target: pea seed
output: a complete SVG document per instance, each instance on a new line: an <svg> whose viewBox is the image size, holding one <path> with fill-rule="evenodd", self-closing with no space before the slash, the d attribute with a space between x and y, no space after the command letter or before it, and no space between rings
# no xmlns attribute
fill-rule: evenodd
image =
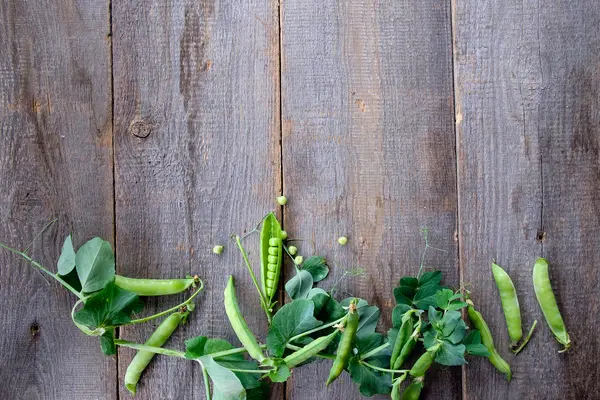
<svg viewBox="0 0 600 400"><path fill-rule="evenodd" d="M294 260L294 262L297 266L298 265L302 264L303 260L303 257L301 256L296 256Z"/></svg>
<svg viewBox="0 0 600 400"><path fill-rule="evenodd" d="M343 246L347 244L348 240L347 237L343 236L339 238L338 239L338 243Z"/></svg>
<svg viewBox="0 0 600 400"><path fill-rule="evenodd" d="M278 204L282 206L286 205L287 203L287 198L284 196L278 196L276 199Z"/></svg>
<svg viewBox="0 0 600 400"><path fill-rule="evenodd" d="M272 272L276 272L277 270L277 266L278 265L269 263L268 265L267 263L267 270Z"/></svg>
<svg viewBox="0 0 600 400"><path fill-rule="evenodd" d="M293 246L290 246L288 249L289 253L293 256L297 254L297 249L298 251L297 247Z"/></svg>
<svg viewBox="0 0 600 400"><path fill-rule="evenodd" d="M280 245L281 243L281 239L279 238L270 238L269 241L269 246L274 247L276 247Z"/></svg>
<svg viewBox="0 0 600 400"><path fill-rule="evenodd" d="M217 254L221 254L223 251L224 247L221 245L215 245L213 248L213 253Z"/></svg>
<svg viewBox="0 0 600 400"><path fill-rule="evenodd" d="M282 230L280 235L282 240L286 240L288 236L287 232L283 230Z"/></svg>
<svg viewBox="0 0 600 400"><path fill-rule="evenodd" d="M278 258L277 256L269 255L268 258L268 263L271 264L276 264L278 262Z"/></svg>
<svg viewBox="0 0 600 400"><path fill-rule="evenodd" d="M279 252L277 247L269 247L268 252L269 255L273 256L277 256Z"/></svg>
<svg viewBox="0 0 600 400"><path fill-rule="evenodd" d="M267 274L268 279L275 279L276 277L276 273L274 272L268 271Z"/></svg>

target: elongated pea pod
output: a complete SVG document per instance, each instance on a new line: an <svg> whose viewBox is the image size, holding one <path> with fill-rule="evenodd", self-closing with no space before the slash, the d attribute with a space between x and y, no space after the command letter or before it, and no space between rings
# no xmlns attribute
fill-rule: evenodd
<svg viewBox="0 0 600 400"><path fill-rule="evenodd" d="M392 369L397 370L401 368L401 367L411 354L415 347L417 343L418 339L418 334L421 330L415 330L412 334L408 340L404 345L399 355L396 359Z"/></svg>
<svg viewBox="0 0 600 400"><path fill-rule="evenodd" d="M320 337L316 339L301 349L290 354L284 358L287 367L291 369L303 363L311 358L315 356L320 352L326 349L333 340L339 331L337 330L328 335Z"/></svg>
<svg viewBox="0 0 600 400"><path fill-rule="evenodd" d="M481 314L476 310L475 310L473 302L468 298L466 301L468 305L467 309L467 313L474 327L480 332L482 344L486 347L489 353L488 359L493 366L499 371L505 375L506 379L510 381L512 375L510 366L500 355L496 350L491 332L486 322Z"/></svg>
<svg viewBox="0 0 600 400"><path fill-rule="evenodd" d="M417 360L409 372L410 375L414 378L422 378L430 367L435 359L439 347L435 347L425 352L423 355L421 355Z"/></svg>
<svg viewBox="0 0 600 400"><path fill-rule="evenodd" d="M233 276L230 275L227 286L224 292L224 297L225 309L231 326L242 344L250 356L259 362L263 362L265 359L263 352L254 335L250 330L240 311L238 303L235 289Z"/></svg>
<svg viewBox="0 0 600 400"><path fill-rule="evenodd" d="M515 347L521 339L523 335L520 308L515 287L510 277L502 267L495 263L492 263L492 271L494 279L498 288L503 310L512 347Z"/></svg>
<svg viewBox="0 0 600 400"><path fill-rule="evenodd" d="M421 392L423 388L423 380L421 379L415 379L405 390L402 395L401 400L418 400L420 396Z"/></svg>
<svg viewBox="0 0 600 400"><path fill-rule="evenodd" d="M269 213L264 219L260 235L261 280L262 289L265 294L269 307L277 291L281 268L283 252L282 236L282 232L280 224L273 213Z"/></svg>
<svg viewBox="0 0 600 400"><path fill-rule="evenodd" d="M154 357L154 353L146 351L138 351L127 368L124 380L126 388L134 395L135 395L138 382L143 372ZM156 329L145 343L145 345L157 347L161 347L168 339L186 316L188 312L177 312L167 317Z"/></svg>
<svg viewBox="0 0 600 400"><path fill-rule="evenodd" d="M195 278L177 279L144 279L130 278L117 275L115 277L115 285L121 288L137 294L140 296L158 296L176 294L186 290L196 283Z"/></svg>
<svg viewBox="0 0 600 400"><path fill-rule="evenodd" d="M395 341L390 360L390 369L394 369L395 362L401 354L402 350L406 344L411 338L412 332L413 334L414 325L412 316L408 316L408 318L404 319L399 329L398 334Z"/></svg>
<svg viewBox="0 0 600 400"><path fill-rule="evenodd" d="M535 293L545 318L557 341L565 347L560 352L566 352L571 347L571 340L560 312L553 292L549 276L548 267L548 262L543 258L538 258L534 266L533 273L533 281Z"/></svg>
<svg viewBox="0 0 600 400"><path fill-rule="evenodd" d="M343 333L337 350L335 359L325 386L329 385L338 378L347 366L352 353L353 344L355 339L358 328L359 317L356 305L357 301L353 300L350 304Z"/></svg>

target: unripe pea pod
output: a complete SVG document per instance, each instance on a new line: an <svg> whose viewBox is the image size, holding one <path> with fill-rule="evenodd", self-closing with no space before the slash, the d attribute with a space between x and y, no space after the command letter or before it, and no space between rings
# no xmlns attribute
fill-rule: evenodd
<svg viewBox="0 0 600 400"><path fill-rule="evenodd" d="M347 314L345 327L337 350L335 359L329 374L326 384L327 386L337 379L348 365L348 362L352 354L353 343L358 329L359 317L356 307L356 300L354 300L350 303L348 315Z"/></svg>
<svg viewBox="0 0 600 400"><path fill-rule="evenodd" d="M412 335L414 326L412 316L403 321L400 328L399 328L395 343L393 348L392 353L390 360L390 369L394 369L394 366L397 359L406 343L408 342Z"/></svg>
<svg viewBox="0 0 600 400"><path fill-rule="evenodd" d="M283 232L277 219L273 213L269 213L264 219L260 235L261 278L261 282L262 290L266 297L267 307L276 295L279 282L283 253L282 236Z"/></svg>
<svg viewBox="0 0 600 400"><path fill-rule="evenodd" d="M488 359L491 364L495 366L497 370L504 374L507 380L510 381L512 374L510 366L500 355L496 350L491 332L486 322L479 311L475 310L473 302L467 298L466 301L468 305L467 309L467 313L474 327L480 332L482 344L487 348L489 353Z"/></svg>
<svg viewBox="0 0 600 400"><path fill-rule="evenodd" d="M414 349L416 345L419 337L413 334L404 345L399 355L396 359L392 369L397 370L401 368L401 367L411 354Z"/></svg>
<svg viewBox="0 0 600 400"><path fill-rule="evenodd" d="M154 353L146 351L139 350L127 368L124 379L124 383L127 389L135 396L137 384L143 372L154 357ZM169 338L187 314L189 312L177 312L167 317L156 329L145 343L145 345L157 347L161 347Z"/></svg>
<svg viewBox="0 0 600 400"><path fill-rule="evenodd" d="M499 291L503 310L512 347L516 346L523 336L521 316L518 299L515 287L509 275L496 263L492 263L492 270L493 276Z"/></svg>
<svg viewBox="0 0 600 400"><path fill-rule="evenodd" d="M179 279L144 279L130 278L117 275L115 277L115 285L121 288L137 294L140 296L156 296L176 294L184 291L191 287L197 280L193 278Z"/></svg>
<svg viewBox="0 0 600 400"><path fill-rule="evenodd" d="M423 387L423 381L420 379L416 380L414 380L405 390L402 395L401 400L418 400Z"/></svg>
<svg viewBox="0 0 600 400"><path fill-rule="evenodd" d="M242 344L251 357L260 362L264 361L265 357L254 335L248 326L240 311L236 295L233 276L230 276L224 294L225 310L231 326Z"/></svg>
<svg viewBox="0 0 600 400"><path fill-rule="evenodd" d="M424 376L426 372L432 364L435 359L439 345L437 345L432 348L428 350L422 355L419 358L415 363L409 372L410 375L414 378L420 378Z"/></svg>
<svg viewBox="0 0 600 400"><path fill-rule="evenodd" d="M337 329L329 335L320 337L316 339L301 349L294 352L285 357L284 360L288 368L293 368L303 363L311 358L315 356L320 352L326 349L338 333L339 332Z"/></svg>

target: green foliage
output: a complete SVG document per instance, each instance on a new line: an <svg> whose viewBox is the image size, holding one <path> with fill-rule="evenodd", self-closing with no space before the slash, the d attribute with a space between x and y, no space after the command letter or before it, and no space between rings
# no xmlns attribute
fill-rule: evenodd
<svg viewBox="0 0 600 400"><path fill-rule="evenodd" d="M297 300L282 306L274 316L267 337L267 346L270 352L276 357L282 357L287 344L289 344L291 338L302 333L322 325L322 322L318 320L314 317L314 303L309 300Z"/></svg>
<svg viewBox="0 0 600 400"><path fill-rule="evenodd" d="M113 280L115 275L115 258L110 243L97 237L92 239L79 248L76 254L75 260L76 268L81 284L83 293L91 293L100 290ZM71 249L67 249L68 254ZM68 258L68 255L64 257Z"/></svg>
<svg viewBox="0 0 600 400"><path fill-rule="evenodd" d="M302 269L309 272L312 276L314 282L316 283L326 278L329 272L329 268L326 263L326 258L319 256L312 256L306 259L302 265Z"/></svg>

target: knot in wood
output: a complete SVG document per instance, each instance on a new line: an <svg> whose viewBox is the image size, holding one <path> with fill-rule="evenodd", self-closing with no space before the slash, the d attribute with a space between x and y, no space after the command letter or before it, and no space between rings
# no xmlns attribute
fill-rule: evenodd
<svg viewBox="0 0 600 400"><path fill-rule="evenodd" d="M152 125L149 123L145 121L137 121L133 123L132 123L129 128L129 133L137 137L141 138L145 138L149 136L152 130Z"/></svg>

